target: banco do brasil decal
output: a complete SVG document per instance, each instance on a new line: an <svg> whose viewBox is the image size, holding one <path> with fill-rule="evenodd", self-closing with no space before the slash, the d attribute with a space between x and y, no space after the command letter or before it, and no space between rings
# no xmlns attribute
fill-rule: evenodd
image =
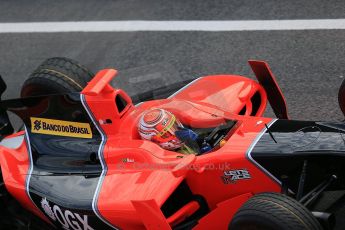
<svg viewBox="0 0 345 230"><path fill-rule="evenodd" d="M31 122L31 132L34 133L62 136L74 137L83 138L92 138L92 133L91 129L90 124L86 123L75 122L50 119L32 117L30 118Z"/></svg>

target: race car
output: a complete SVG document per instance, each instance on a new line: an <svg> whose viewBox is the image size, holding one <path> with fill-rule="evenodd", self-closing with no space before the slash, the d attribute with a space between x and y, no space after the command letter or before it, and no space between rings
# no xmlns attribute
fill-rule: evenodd
<svg viewBox="0 0 345 230"><path fill-rule="evenodd" d="M81 229L85 230L102 229L275 229L332 229L336 226L341 226L344 221L341 215L345 196L345 122L331 122L290 120L284 96L267 63L253 60L248 62L257 77L257 81L239 75L213 75L197 78L166 98L153 100L147 99L134 104L130 96L111 82L118 72L114 69L104 69L94 74L77 62L67 58L48 58L25 81L21 91L21 98L0 101L0 131L1 135L0 152L1 179L0 183L1 229ZM139 119L145 111L154 108L163 109L175 115L184 126L196 133L198 141L185 138L184 142L195 150L188 154L165 149L153 142L141 138L138 132ZM15 132L8 113L15 114L24 122ZM339 101L341 109L345 112L345 82L339 89ZM263 117L268 101L277 118ZM1 96L7 87L1 78L0 90ZM201 151L203 146L209 147L206 151Z"/></svg>

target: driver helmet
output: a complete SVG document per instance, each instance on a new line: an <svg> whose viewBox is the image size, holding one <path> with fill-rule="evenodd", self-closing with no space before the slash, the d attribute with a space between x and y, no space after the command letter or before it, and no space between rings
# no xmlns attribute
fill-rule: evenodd
<svg viewBox="0 0 345 230"><path fill-rule="evenodd" d="M144 112L140 118L138 126L138 130L140 135L142 139L153 141L163 148L169 150L175 150L182 147L183 143L176 137L175 133L178 129L184 127L181 123L175 116L175 115L164 109L155 108Z"/></svg>

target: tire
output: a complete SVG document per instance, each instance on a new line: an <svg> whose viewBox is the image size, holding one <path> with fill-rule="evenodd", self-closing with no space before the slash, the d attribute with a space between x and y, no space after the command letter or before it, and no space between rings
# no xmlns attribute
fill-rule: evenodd
<svg viewBox="0 0 345 230"><path fill-rule="evenodd" d="M339 89L338 96L338 100L339 106L344 116L345 114L345 78L342 82L342 83Z"/></svg>
<svg viewBox="0 0 345 230"><path fill-rule="evenodd" d="M321 230L322 228L320 224L308 209L294 199L278 193L261 193L250 198L237 212L229 225L229 230L307 230Z"/></svg>
<svg viewBox="0 0 345 230"><path fill-rule="evenodd" d="M61 94L65 93L78 92L82 90L93 77L94 75L93 73L72 59L60 57L54 57L46 60L34 71L24 83L21 90L21 97L26 97L43 95L52 94Z"/></svg>

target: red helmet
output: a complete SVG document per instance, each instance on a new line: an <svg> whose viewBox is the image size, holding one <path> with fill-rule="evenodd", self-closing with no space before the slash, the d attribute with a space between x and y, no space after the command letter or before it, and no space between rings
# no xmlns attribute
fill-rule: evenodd
<svg viewBox="0 0 345 230"><path fill-rule="evenodd" d="M174 150L181 147L184 144L175 136L175 132L179 127L183 127L180 121L171 113L163 109L154 108L156 109L151 109L145 112L141 117L138 126L138 130L141 138L146 140L150 140L158 144L163 148L169 150Z"/></svg>

